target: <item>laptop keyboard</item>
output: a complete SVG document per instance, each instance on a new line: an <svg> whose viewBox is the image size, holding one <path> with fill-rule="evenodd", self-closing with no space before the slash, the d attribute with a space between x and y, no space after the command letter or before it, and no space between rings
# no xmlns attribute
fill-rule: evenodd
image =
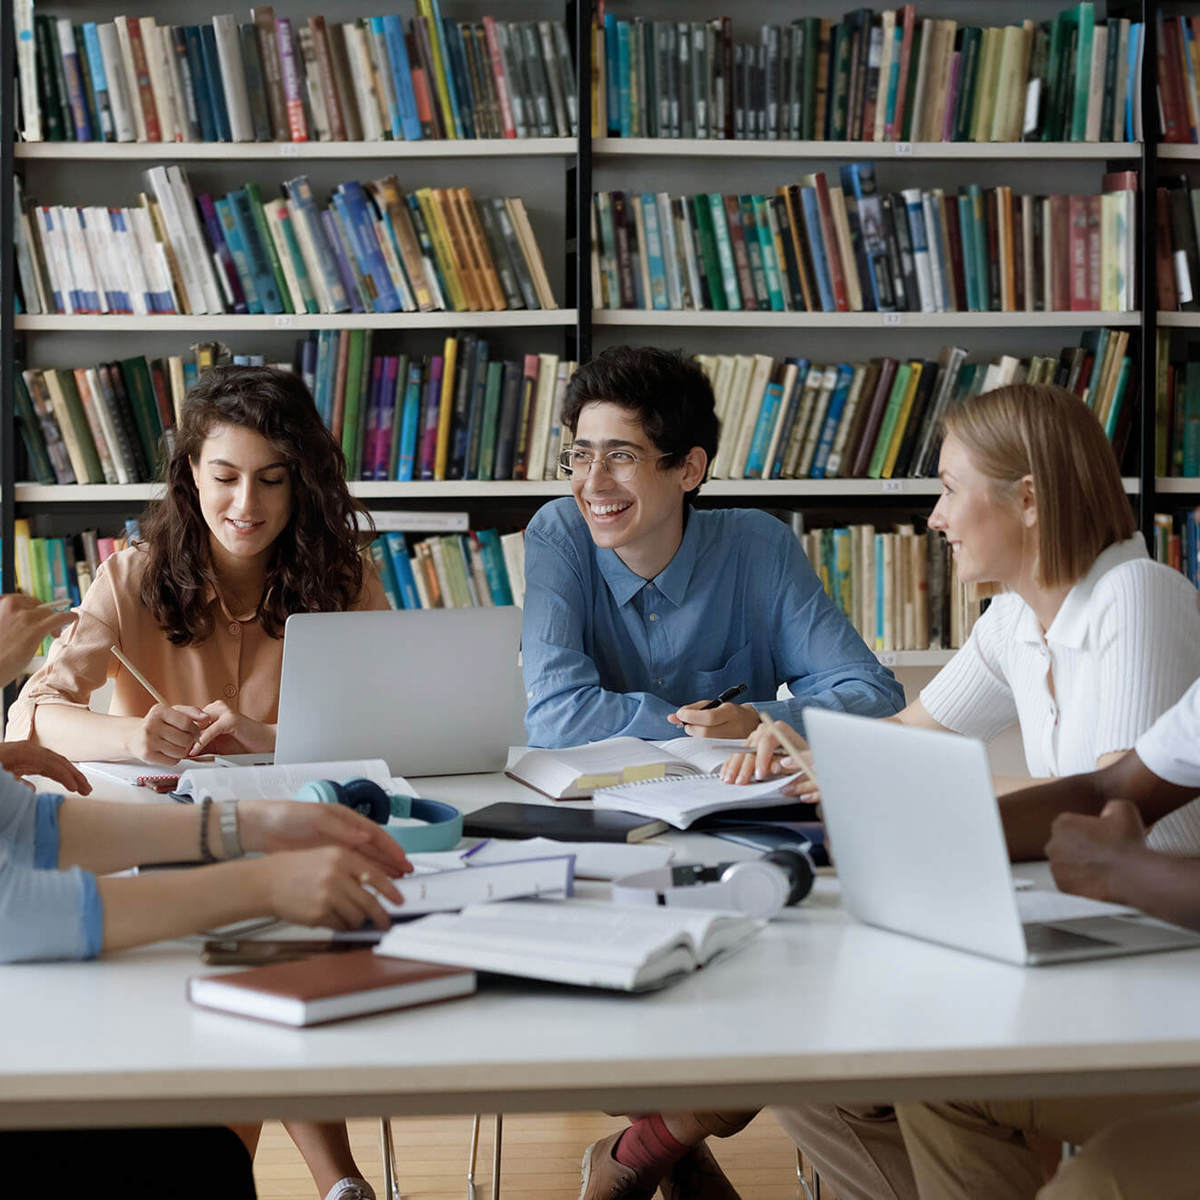
<svg viewBox="0 0 1200 1200"><path fill-rule="evenodd" d="M1027 950L1030 954L1045 954L1086 949L1118 944L1107 939L1076 933L1052 926L1037 924L1024 925L1024 931Z"/></svg>

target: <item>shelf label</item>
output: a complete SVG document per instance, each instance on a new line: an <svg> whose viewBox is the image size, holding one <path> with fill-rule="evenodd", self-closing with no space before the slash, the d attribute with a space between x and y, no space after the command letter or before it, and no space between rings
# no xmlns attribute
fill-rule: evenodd
<svg viewBox="0 0 1200 1200"><path fill-rule="evenodd" d="M913 143L909 141L898 141L894 143L895 149L896 156L911 156L913 153Z"/></svg>
<svg viewBox="0 0 1200 1200"><path fill-rule="evenodd" d="M880 664L886 667L895 667L897 660L897 655L893 652L887 652L877 651L875 655Z"/></svg>
<svg viewBox="0 0 1200 1200"><path fill-rule="evenodd" d="M276 314L274 323L276 328L283 329L292 328L293 324L293 318L292 314Z"/></svg>
<svg viewBox="0 0 1200 1200"><path fill-rule="evenodd" d="M901 314L897 312L886 312L882 314L884 327L896 327L902 325Z"/></svg>
<svg viewBox="0 0 1200 1200"><path fill-rule="evenodd" d="M904 492L903 480L899 479L882 479L881 484L882 492L886 494L896 494Z"/></svg>
<svg viewBox="0 0 1200 1200"><path fill-rule="evenodd" d="M288 141L278 143L279 156L286 158L295 158L299 157L300 143Z"/></svg>

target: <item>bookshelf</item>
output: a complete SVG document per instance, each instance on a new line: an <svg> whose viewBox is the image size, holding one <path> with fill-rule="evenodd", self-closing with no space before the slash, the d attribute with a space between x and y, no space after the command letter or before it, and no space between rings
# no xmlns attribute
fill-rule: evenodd
<svg viewBox="0 0 1200 1200"><path fill-rule="evenodd" d="M1141 420L1132 433L1134 473L1124 481L1148 531L1158 494L1182 493L1185 480L1155 481L1153 468L1153 365L1150 354L1156 326L1200 327L1200 314L1052 312L681 312L596 309L587 257L593 190L625 186L684 193L705 187L765 189L805 173L864 158L898 174L891 187L982 181L991 186L1008 181L1027 190L1070 190L1075 180L1094 187L1104 171L1137 167L1144 180L1153 178L1157 159L1200 162L1200 146L1159 145L1148 128L1146 143L1086 142L1025 143L765 141L592 137L589 5L533 0L519 16L563 17L576 51L578 137L401 142L109 143L15 143L11 129L0 130L0 174L20 174L45 202L71 202L82 171L97 191L96 203L124 203L146 167L179 162L223 187L251 175L265 187L306 171L320 190L335 179L404 172L410 178L532 196L531 213L561 309L540 312L167 316L20 316L4 322L0 342L0 423L8 436L13 429L13 363L18 360L59 366L122 354L175 352L186 336L227 338L232 346L286 346L296 334L325 329L364 329L403 334L420 351L450 329L487 331L504 345L550 349L577 359L622 340L654 340L695 352L790 354L818 346L824 361L898 352L932 358L948 331L971 331L971 353L1049 351L1063 334L1099 325L1129 330L1139 345ZM705 485L704 500L782 508L812 505L825 518L855 511L926 513L939 489L930 479L717 480ZM11 532L16 515L40 515L58 529L96 515L131 514L156 493L154 484L48 486L15 481L13 436L0 439L0 527L3 579L14 579ZM568 492L563 482L354 482L354 494L373 501L418 501L470 508L473 517L531 512L547 499ZM743 36L765 21L787 21L800 12L838 18L852 7L843 0L806 0L797 7L774 0L747 0L735 18ZM0 303L11 313L14 290L11 243L14 213L11 190L0 190L0 228L4 242ZM0 61L6 110L14 111L11 3L0 0ZM927 0L917 13L983 24L985 7L970 0ZM1145 62L1154 63L1154 4L1097 4L1097 15L1122 15L1146 22ZM1142 211L1138 294L1153 296L1153 221ZM1065 0L1030 0L1020 8L996 4L995 21L1050 17L1066 6ZM107 19L121 7L65 2L45 9L75 19ZM473 20L492 9L486 0L441 0L447 16ZM159 23L200 19L182 0L169 0L155 11ZM657 0L652 16L690 20L690 9L676 0ZM1156 111L1153 69L1148 65L1141 82L1146 120ZM329 7L300 0L277 10L302 17ZM626 17L636 14L627 0L610 0L609 8ZM898 665L939 665L907 660L914 652L897 652Z"/></svg>

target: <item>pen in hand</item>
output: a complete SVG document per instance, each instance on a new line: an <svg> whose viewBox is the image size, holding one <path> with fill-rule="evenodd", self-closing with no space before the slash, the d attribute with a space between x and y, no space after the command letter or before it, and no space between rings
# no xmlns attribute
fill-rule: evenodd
<svg viewBox="0 0 1200 1200"><path fill-rule="evenodd" d="M714 709L725 703L730 702L748 690L748 684L742 683L727 689L701 707L701 711Z"/></svg>

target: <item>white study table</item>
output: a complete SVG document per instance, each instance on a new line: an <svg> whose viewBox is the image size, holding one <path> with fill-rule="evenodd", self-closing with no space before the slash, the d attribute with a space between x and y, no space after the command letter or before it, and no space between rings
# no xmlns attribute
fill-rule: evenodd
<svg viewBox="0 0 1200 1200"><path fill-rule="evenodd" d="M475 997L307 1030L288 1029L200 1010L184 1000L186 977L205 970L191 945L172 943L116 956L103 962L4 966L0 977L0 1128L212 1122L261 1118L665 1108L742 1107L806 1100L871 1100L1194 1090L1200 1080L1200 950L1027 969L1002 964L857 925L839 907L836 879L820 878L809 901L773 922L749 948L660 992L631 997L487 976ZM533 793L498 775L420 780L422 794L472 808L500 799L530 799ZM688 853L705 844L702 857L738 857L738 847L673 834Z"/></svg>

